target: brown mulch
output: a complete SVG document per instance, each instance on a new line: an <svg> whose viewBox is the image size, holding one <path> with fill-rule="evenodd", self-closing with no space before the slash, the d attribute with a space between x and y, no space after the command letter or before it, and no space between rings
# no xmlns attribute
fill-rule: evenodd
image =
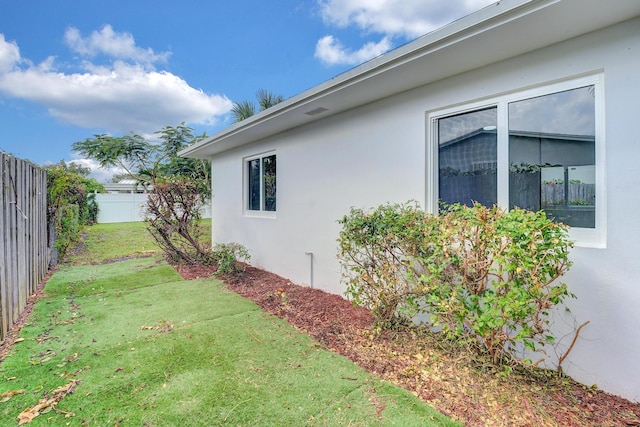
<svg viewBox="0 0 640 427"><path fill-rule="evenodd" d="M354 307L352 303L337 295L293 284L280 276L248 266L241 276L220 276L229 289L256 303L265 310L287 321L331 350L350 359L360 366L388 381L405 388L446 415L468 426L640 426L640 404L584 386L550 371L540 371L532 373L517 372L507 375L476 358L472 358L455 345L442 343L440 339L420 330L379 331L374 328L374 319L368 310ZM211 276L216 267L183 266L176 269L186 279Z"/></svg>

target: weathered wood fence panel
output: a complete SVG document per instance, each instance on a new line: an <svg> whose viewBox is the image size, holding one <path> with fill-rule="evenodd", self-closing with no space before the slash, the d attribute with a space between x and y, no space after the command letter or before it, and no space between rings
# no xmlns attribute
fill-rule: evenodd
<svg viewBox="0 0 640 427"><path fill-rule="evenodd" d="M6 334L26 306L27 300L47 273L49 266L49 249L47 219L46 186L46 172L29 163L0 152L0 343L4 340Z"/></svg>
<svg viewBox="0 0 640 427"><path fill-rule="evenodd" d="M570 183L567 185L568 191L568 196L565 197L565 183L552 183L542 185L542 196L543 204L550 205L561 205L565 204L572 205L584 205L586 206L595 204L595 184L574 183Z"/></svg>

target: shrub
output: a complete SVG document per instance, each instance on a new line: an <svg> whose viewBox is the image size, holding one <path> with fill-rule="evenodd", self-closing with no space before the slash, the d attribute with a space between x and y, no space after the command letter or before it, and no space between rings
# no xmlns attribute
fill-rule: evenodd
<svg viewBox="0 0 640 427"><path fill-rule="evenodd" d="M410 266L412 258L426 256L424 241L425 230L430 224L425 221L427 215L415 203L382 205L371 212L353 208L350 213L338 221L342 226L339 238L339 257L342 267L342 274L347 286L346 294L355 304L370 308L379 324L388 325L405 321L411 314L401 310L407 308L406 302L412 300L417 294Z"/></svg>
<svg viewBox="0 0 640 427"><path fill-rule="evenodd" d="M58 252L59 257L63 257L70 246L79 239L82 226L94 222L98 212L94 197L91 193L102 189L104 187L94 179L85 177L75 172L63 162L58 164L46 166L47 176L47 189L48 223L55 232L55 247Z"/></svg>
<svg viewBox="0 0 640 427"><path fill-rule="evenodd" d="M217 262L218 266L215 274L236 274L242 272L245 266L238 261L247 261L250 259L250 255L246 247L238 243L233 242L226 244L216 244L213 250L213 259Z"/></svg>
<svg viewBox="0 0 640 427"><path fill-rule="evenodd" d="M86 224L90 225L96 223L98 219L99 210L99 206L97 202L95 193L91 193L87 195L87 201L85 213L85 218L84 220Z"/></svg>
<svg viewBox="0 0 640 427"><path fill-rule="evenodd" d="M77 241L81 228L81 223L79 211L79 206L76 204L68 204L60 206L57 217L56 232L57 237L55 243L55 248L62 257L71 245Z"/></svg>
<svg viewBox="0 0 640 427"><path fill-rule="evenodd" d="M340 248L339 258L347 281L347 294L356 304L370 307L382 327L392 320L420 314L427 314L430 324L452 338L480 352L489 354L495 363L520 363L525 349L532 351L542 350L545 344L556 340L549 331L549 310L570 295L565 284L556 281L571 266L568 256L571 245L566 226L552 221L542 212L532 212L516 209L506 212L496 207L490 208L477 204L472 207L456 205L446 207L440 215L424 214L418 205L384 205L369 213L354 209L339 222L344 226L339 238Z"/></svg>
<svg viewBox="0 0 640 427"><path fill-rule="evenodd" d="M572 245L568 238L568 227L548 219L543 211L533 212L517 209L506 212L496 207L490 208L477 204L470 208L458 205L448 207L447 211L434 219L439 223L439 232L432 235L435 250L430 257L420 260L425 268L417 284L420 294L424 296L424 309L430 316L432 324L440 327L451 337L474 346L490 355L495 363L518 363L525 348L531 351L542 350L545 344L556 341L549 331L549 310L569 296L566 284L556 281L570 267L569 250Z"/></svg>
<svg viewBox="0 0 640 427"><path fill-rule="evenodd" d="M184 177L174 176L156 180L153 191L147 200L146 213L146 220L148 224L148 229L168 259L173 263L203 264L207 265L213 262L210 246L201 242L199 225L200 217L200 208L205 201L205 196L198 190L201 184L196 180Z"/></svg>

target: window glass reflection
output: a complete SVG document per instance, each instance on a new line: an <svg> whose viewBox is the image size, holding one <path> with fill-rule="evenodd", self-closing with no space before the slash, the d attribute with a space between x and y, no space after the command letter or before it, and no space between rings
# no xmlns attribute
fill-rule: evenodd
<svg viewBox="0 0 640 427"><path fill-rule="evenodd" d="M438 120L439 164L439 198L441 202L448 204L460 203L470 206L476 201L489 207L497 203L497 107L492 107L443 118Z"/></svg>
<svg viewBox="0 0 640 427"><path fill-rule="evenodd" d="M509 151L510 173L509 181L510 207L516 206L531 210L544 210L550 217L574 227L595 228L595 102L593 85L515 102L509 103Z"/></svg>

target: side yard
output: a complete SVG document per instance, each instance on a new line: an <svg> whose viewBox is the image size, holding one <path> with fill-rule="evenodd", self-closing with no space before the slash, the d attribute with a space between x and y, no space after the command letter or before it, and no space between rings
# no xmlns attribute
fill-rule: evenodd
<svg viewBox="0 0 640 427"><path fill-rule="evenodd" d="M467 426L640 426L640 405L581 384L551 371L506 374L486 361L465 353L460 347L418 329L377 332L370 311L356 307L339 296L293 284L284 278L249 266L241 277L212 277L215 267L172 268L163 261L143 223L97 225L90 228L84 242L51 279L7 358L0 365L0 417L18 424L18 413L27 418L39 411L32 424L105 425L403 425L452 425L451 421L431 411L432 407ZM0 361L7 351L0 345Z"/></svg>
<svg viewBox="0 0 640 427"><path fill-rule="evenodd" d="M408 392L379 379L342 356L329 351L308 336L297 331L286 322L264 311L254 303L228 290L222 282L214 278L185 280L157 254L155 244L144 230L144 223L92 226L82 246L53 274L16 340L0 364L0 416L9 425L133 425L137 426L204 425L417 425L456 425Z"/></svg>

